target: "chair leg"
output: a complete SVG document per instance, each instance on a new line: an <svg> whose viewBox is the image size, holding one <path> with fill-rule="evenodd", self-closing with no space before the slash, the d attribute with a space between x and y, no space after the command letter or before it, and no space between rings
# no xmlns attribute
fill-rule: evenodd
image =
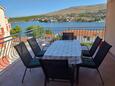
<svg viewBox="0 0 115 86"><path fill-rule="evenodd" d="M44 86L47 86L47 80L45 78L44 82Z"/></svg>
<svg viewBox="0 0 115 86"><path fill-rule="evenodd" d="M23 75L22 82L23 84L24 79L26 74L27 68L26 68Z"/></svg>
<svg viewBox="0 0 115 86"><path fill-rule="evenodd" d="M79 84L79 71L80 67L78 65L76 68L76 76L77 84Z"/></svg>
<svg viewBox="0 0 115 86"><path fill-rule="evenodd" d="M74 81L72 80L70 81L71 85L72 86L74 86Z"/></svg>
<svg viewBox="0 0 115 86"><path fill-rule="evenodd" d="M30 67L30 71L31 73L31 69Z"/></svg>
<svg viewBox="0 0 115 86"><path fill-rule="evenodd" d="M100 78L102 82L102 85L104 86L104 82L102 78L101 74L97 68L97 72L99 73Z"/></svg>

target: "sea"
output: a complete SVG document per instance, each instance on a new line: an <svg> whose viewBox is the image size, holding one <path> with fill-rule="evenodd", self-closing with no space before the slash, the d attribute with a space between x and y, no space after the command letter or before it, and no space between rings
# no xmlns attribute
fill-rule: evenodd
<svg viewBox="0 0 115 86"><path fill-rule="evenodd" d="M34 25L38 25L44 27L44 29L48 29L52 30L55 34L61 32L65 30L74 30L72 29L77 30L77 29L81 30L79 29L84 30L84 29L87 30L103 30L105 26L105 22L44 22L34 21L30 21L28 22L16 22L11 24L12 28L18 25L19 26L21 27L23 32L25 32L27 27Z"/></svg>

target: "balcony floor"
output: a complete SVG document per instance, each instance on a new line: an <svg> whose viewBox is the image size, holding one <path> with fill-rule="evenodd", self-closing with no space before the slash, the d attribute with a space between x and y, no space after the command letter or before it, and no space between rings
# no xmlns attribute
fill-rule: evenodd
<svg viewBox="0 0 115 86"><path fill-rule="evenodd" d="M21 82L22 76L24 71L24 67L25 68L20 60L15 63L11 65L1 74L0 75L0 86L43 86L44 80L44 75L41 68L32 69L31 73L28 69L23 85ZM101 73L105 84L104 86L115 86L115 81L114 76L115 78L115 58L114 58L109 54L108 54L104 61L101 65L99 69ZM84 68L82 68L81 67L80 72L79 86L102 86L100 78L96 70ZM65 83L66 82L56 82L52 81L47 85L50 86L70 86L70 83L69 82Z"/></svg>

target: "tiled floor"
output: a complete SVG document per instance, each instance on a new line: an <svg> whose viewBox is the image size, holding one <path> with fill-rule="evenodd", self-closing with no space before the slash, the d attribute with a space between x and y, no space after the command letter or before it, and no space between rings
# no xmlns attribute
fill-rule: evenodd
<svg viewBox="0 0 115 86"><path fill-rule="evenodd" d="M21 61L16 62L15 64L11 65L7 68L5 72L0 75L0 86L43 86L44 80L44 75L41 68L37 68L32 70L31 72L29 71L28 70L23 84L21 82L22 76L24 71L24 67ZM115 57L112 57L109 53L101 65L99 69L101 73L104 80L105 84L104 86L115 86ZM80 75L79 86L102 86L100 78L96 70L89 69L85 68L81 68L80 71ZM70 83L68 82L52 82L47 85L49 86L70 86ZM76 83L75 86L77 86Z"/></svg>

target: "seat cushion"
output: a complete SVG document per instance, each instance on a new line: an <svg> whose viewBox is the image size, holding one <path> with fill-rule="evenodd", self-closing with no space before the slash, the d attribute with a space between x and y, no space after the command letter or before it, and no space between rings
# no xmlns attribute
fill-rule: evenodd
<svg viewBox="0 0 115 86"><path fill-rule="evenodd" d="M91 56L89 52L89 50L82 50L82 54L83 56L87 56L90 57Z"/></svg>
<svg viewBox="0 0 115 86"><path fill-rule="evenodd" d="M93 60L94 59L88 58L86 58L82 57L82 62L79 66L92 68L96 68L96 66Z"/></svg>
<svg viewBox="0 0 115 86"><path fill-rule="evenodd" d="M33 68L41 66L39 60L40 59L35 59L31 60L31 61L29 65L29 68Z"/></svg>

